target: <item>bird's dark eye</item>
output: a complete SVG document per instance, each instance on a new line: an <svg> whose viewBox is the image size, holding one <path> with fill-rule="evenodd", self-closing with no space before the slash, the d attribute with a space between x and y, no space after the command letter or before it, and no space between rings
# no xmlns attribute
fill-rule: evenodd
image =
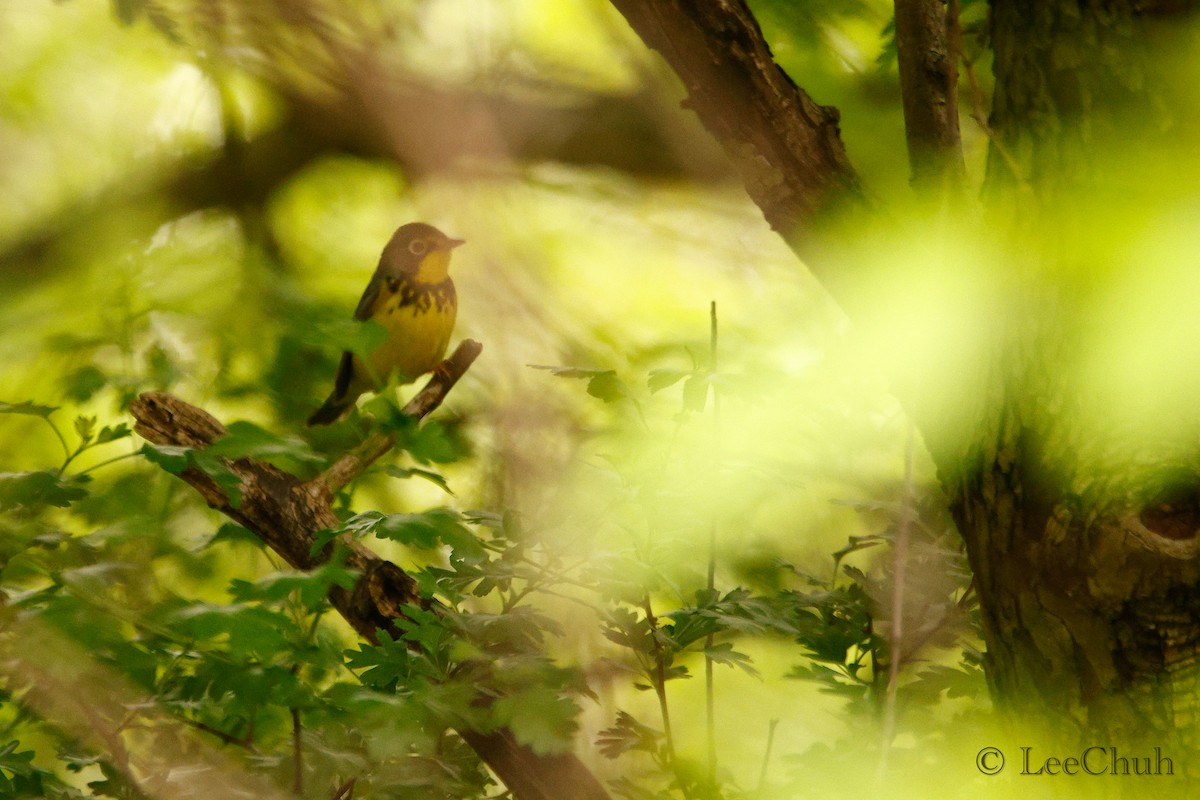
<svg viewBox="0 0 1200 800"><path fill-rule="evenodd" d="M425 254L428 248L427 243L423 240L417 239L409 243L408 250L414 255L420 256Z"/></svg>

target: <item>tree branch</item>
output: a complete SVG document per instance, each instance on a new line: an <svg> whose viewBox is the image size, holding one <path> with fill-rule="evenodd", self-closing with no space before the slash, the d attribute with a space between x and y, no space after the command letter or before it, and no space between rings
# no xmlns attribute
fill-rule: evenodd
<svg viewBox="0 0 1200 800"><path fill-rule="evenodd" d="M705 126L720 143L770 225L798 249L804 249L820 219L843 208L866 205L859 179L850 163L841 140L836 109L818 105L776 65L756 21L744 0L611 0L647 45L661 53L683 82L689 97L684 103L695 111Z"/></svg>
<svg viewBox="0 0 1200 800"><path fill-rule="evenodd" d="M224 489L205 473L191 466L180 476L197 490L206 503L251 531L296 569L312 569L331 558L333 544L314 554L315 533L340 524L330 505L334 485L351 479L394 445L394 439L373 437L323 475L307 482L270 464L247 458L227 461L226 466L239 478L240 502L234 507ZM503 728L487 732L460 730L460 734L519 800L610 799L600 783L574 754L540 755L518 742L510 730ZM393 621L403 616L406 604L430 608L436 604L420 595L415 578L347 536L338 541L346 551L346 566L361 575L352 589L332 588L329 601L364 639L377 644L380 629L400 635ZM138 433L151 443L203 449L226 435L228 429L206 412L167 393L146 392L130 405ZM405 409L419 419L438 407L481 350L479 342L464 341ZM481 692L481 702L486 702L487 692Z"/></svg>
<svg viewBox="0 0 1200 800"><path fill-rule="evenodd" d="M470 366L482 350L482 344L470 339L462 341L455 351L433 375L422 391L412 398L402 411L406 415L419 420L439 405L442 399ZM320 479L332 495L364 472L372 463L392 449L396 443L396 435L392 433L374 433L352 451L343 456L321 475Z"/></svg>
<svg viewBox="0 0 1200 800"><path fill-rule="evenodd" d="M965 172L961 144L957 105L957 64L950 42L950 25L956 25L958 20L950 18L947 6L940 0L895 0L895 31L907 143L913 184L916 189L929 191L946 190L953 192L961 191Z"/></svg>

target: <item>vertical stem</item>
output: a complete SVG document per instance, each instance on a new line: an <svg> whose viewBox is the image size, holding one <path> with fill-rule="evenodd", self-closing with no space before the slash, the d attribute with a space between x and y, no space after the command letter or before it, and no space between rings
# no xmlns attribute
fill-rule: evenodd
<svg viewBox="0 0 1200 800"><path fill-rule="evenodd" d="M894 563L893 574L892 619L889 640L888 679L885 702L879 775L881 779L885 773L892 740L895 732L897 687L901 660L901 647L904 635L903 618L907 560L913 510L913 460L915 433L915 425L909 420L905 448L903 503L893 550Z"/></svg>
<svg viewBox="0 0 1200 800"><path fill-rule="evenodd" d="M292 720L292 740L294 756L293 767L293 792L298 797L303 796L303 756L301 736L302 730L300 711L297 707L292 707L290 711Z"/></svg>
<svg viewBox="0 0 1200 800"><path fill-rule="evenodd" d="M651 634L651 639L653 647L655 672L653 682L655 691L658 698L668 753L672 769L677 769L675 747L665 686L666 676L665 660L658 637L657 619L653 613L650 599L648 595L643 599L643 606Z"/></svg>
<svg viewBox="0 0 1200 800"><path fill-rule="evenodd" d="M709 784L716 786L717 756L715 730L715 702L714 665L711 656L705 653L706 721L707 726L708 770ZM719 394L714 381L712 387L714 416L712 465L713 485L714 490L719 480L720 445L720 415ZM709 532L709 555L706 586L710 598L715 592L717 524L716 512L714 509ZM715 379L718 368L718 328L717 305L714 299L710 305L710 378ZM715 639L710 632L705 641L706 650L711 650Z"/></svg>
<svg viewBox="0 0 1200 800"><path fill-rule="evenodd" d="M764 790L768 767L773 747L773 743L777 726L780 720L777 718L772 718L769 723L768 737L759 776L758 785L755 792L755 797L761 797Z"/></svg>

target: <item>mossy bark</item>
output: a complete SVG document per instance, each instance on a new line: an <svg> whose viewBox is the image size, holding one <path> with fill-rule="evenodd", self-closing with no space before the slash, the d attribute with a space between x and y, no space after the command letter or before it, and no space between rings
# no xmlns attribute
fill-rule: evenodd
<svg viewBox="0 0 1200 800"><path fill-rule="evenodd" d="M1137 427L1124 425L1118 408L1102 425L1082 423L1087 386L1068 368L1085 306L1074 293L1079 285L1062 278L1107 268L1070 247L1089 235L1085 197L1111 177L1110 154L1151 147L1163 129L1144 20L1130 0L991 0L991 26L996 84L991 125L996 137L989 160L988 193L1000 236L1039 210L1048 247L1012 267L1031 318L1014 320L973 443L962 453L939 453L939 465L973 568L983 614L989 679L998 704L1022 716L1050 717L1059 731L1114 743L1189 744L1196 740L1196 662L1200 649L1200 478L1189 460L1187 443L1135 440Z"/></svg>

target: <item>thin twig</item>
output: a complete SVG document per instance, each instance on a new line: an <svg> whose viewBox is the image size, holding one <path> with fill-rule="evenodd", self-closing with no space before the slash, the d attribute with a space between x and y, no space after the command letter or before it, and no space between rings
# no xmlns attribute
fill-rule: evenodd
<svg viewBox="0 0 1200 800"><path fill-rule="evenodd" d="M755 797L761 797L764 790L769 763L772 752L775 733L780 720L778 718L774 718L769 721L768 737L759 776L758 785L755 792Z"/></svg>
<svg viewBox="0 0 1200 800"><path fill-rule="evenodd" d="M299 708L293 706L290 710L292 722L292 741L294 757L293 762L293 790L297 797L303 796L303 760L302 737L302 722Z"/></svg>
<svg viewBox="0 0 1200 800"><path fill-rule="evenodd" d="M678 776L679 770L665 685L666 681L666 671L665 658L658 637L658 628L657 619L653 613L650 597L646 595L643 601L643 607L650 630L654 659L654 667L653 684L659 703L670 767ZM686 797L688 793L681 780L680 785Z"/></svg>
<svg viewBox="0 0 1200 800"><path fill-rule="evenodd" d="M958 0L949 0L948 11L948 29L950 33L950 44L955 57L961 62L970 87L972 103L970 116L989 139L990 144L1005 162L1020 187L1029 191L1030 187L1015 158L989 125L984 107L983 93L973 68L974 62L966 53L960 21Z"/></svg>
<svg viewBox="0 0 1200 800"><path fill-rule="evenodd" d="M422 418L439 405L450 390L471 365L481 352L482 346L479 342L468 339L461 342L451 356L439 366L423 389L407 403L402 411L405 415L416 418ZM344 455L319 477L318 482L333 494L358 477L373 463L392 449L396 443L396 435L392 433L374 433L352 451Z"/></svg>
<svg viewBox="0 0 1200 800"><path fill-rule="evenodd" d="M64 451L64 455L69 461L71 457L71 450L66 440L58 426L47 416L41 417L50 427L59 441ZM66 463L59 470L61 475L63 469L65 469Z"/></svg>
<svg viewBox="0 0 1200 800"><path fill-rule="evenodd" d="M178 717L184 724L213 736L224 743L242 748L255 756L261 753L249 738L243 737L236 737L202 722L182 717Z"/></svg>
<svg viewBox="0 0 1200 800"><path fill-rule="evenodd" d="M894 557L892 611L892 621L889 638L889 668L883 724L883 733L879 771L880 779L885 774L896 722L896 699L901 661L901 648L904 634L903 620L908 550L913 512L913 460L915 444L915 425L909 419L905 448L903 506L897 528L897 532L893 550Z"/></svg>
<svg viewBox="0 0 1200 800"><path fill-rule="evenodd" d="M715 786L717 770L717 753L715 727L715 701L714 662L710 654L714 643L714 633L709 633L705 640L705 675L708 764L708 777L710 785ZM714 410L712 467L714 488L719 479L720 451L720 418L719 395L715 381L712 386ZM710 523L709 540L709 554L706 586L710 596L715 593L715 580L717 533L716 511L714 510ZM710 376L715 379L718 368L718 328L717 305L714 299L710 305Z"/></svg>

